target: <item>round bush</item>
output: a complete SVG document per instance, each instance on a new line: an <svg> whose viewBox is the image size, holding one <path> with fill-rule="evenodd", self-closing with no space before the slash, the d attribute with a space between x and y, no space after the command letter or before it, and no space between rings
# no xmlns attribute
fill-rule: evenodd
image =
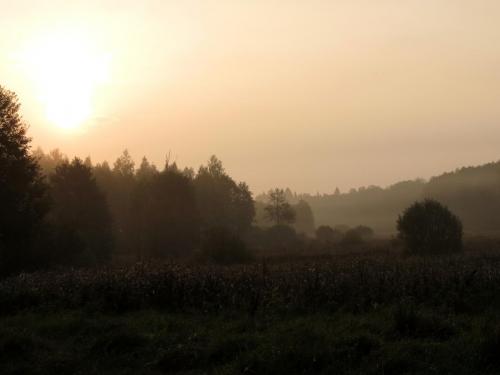
<svg viewBox="0 0 500 375"><path fill-rule="evenodd" d="M462 250L462 241L463 231L460 219L455 215L445 206L435 200L427 199L421 202L416 202L404 211L399 217L397 223L398 236L404 243L408 252L415 254L438 254L458 252Z"/></svg>

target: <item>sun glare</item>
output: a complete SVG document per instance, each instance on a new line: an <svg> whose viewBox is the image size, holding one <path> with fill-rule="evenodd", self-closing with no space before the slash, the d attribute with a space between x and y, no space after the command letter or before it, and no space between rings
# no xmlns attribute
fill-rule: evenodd
<svg viewBox="0 0 500 375"><path fill-rule="evenodd" d="M63 130L71 131L79 128L89 120L93 113L93 99L99 86L109 80L109 71L110 55L96 50L95 46L85 35L60 33L62 34L45 36L32 42L22 54L23 64L36 87L39 98L44 108L48 121Z"/></svg>

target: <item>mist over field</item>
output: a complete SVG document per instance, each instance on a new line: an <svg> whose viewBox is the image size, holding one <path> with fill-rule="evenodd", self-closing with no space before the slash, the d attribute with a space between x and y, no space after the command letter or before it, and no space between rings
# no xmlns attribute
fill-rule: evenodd
<svg viewBox="0 0 500 375"><path fill-rule="evenodd" d="M498 103L500 83L500 3L493 0L326 1L274 0L70 1L0 1L0 166L0 374L298 374L500 374L500 113Z"/></svg>

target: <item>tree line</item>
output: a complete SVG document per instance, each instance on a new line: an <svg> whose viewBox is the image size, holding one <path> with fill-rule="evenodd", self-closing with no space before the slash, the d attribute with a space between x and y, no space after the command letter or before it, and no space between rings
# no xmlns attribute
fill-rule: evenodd
<svg viewBox="0 0 500 375"><path fill-rule="evenodd" d="M244 258L250 256L247 247L275 246L283 234L287 234L286 246L290 247L300 238L291 224L307 222L298 228L300 232L314 232L314 219L310 208L304 201L294 208L286 201L284 191L277 188L270 192L272 199L264 206L266 229L255 226L256 205L248 185L234 180L225 170L221 161L214 155L195 172L192 168L181 168L168 158L161 170L144 157L138 167L127 150L111 165L106 162L93 164L90 157L69 159L57 149L47 153L40 149L31 152L27 128L19 113L20 104L16 95L0 86L0 202L2 209L0 216L0 270L2 274L57 264L74 266L100 264L116 259L142 261L150 259L193 255L198 249L217 258L213 251L223 253L229 249Z"/></svg>
<svg viewBox="0 0 500 375"><path fill-rule="evenodd" d="M462 219L468 235L500 236L500 177L500 161L477 166L460 168L426 180L420 179L399 182L385 188L373 185L342 192L335 188L332 194L296 194L289 189L285 189L286 198L292 205L302 201L306 202L314 213L316 225L327 225L332 227L342 224L353 227L362 223L371 227L379 234L386 235L393 235L397 229L395 223L399 214L407 207L416 201L426 199L434 199L446 205ZM267 202L267 194L257 195L256 202Z"/></svg>
<svg viewBox="0 0 500 375"><path fill-rule="evenodd" d="M82 266L108 263L111 259L141 261L161 258L200 255L221 262L241 261L253 258L250 249L296 250L308 247L330 248L331 244L355 245L373 237L373 229L364 225L348 226L344 225L316 227L312 206L325 197L297 196L288 190L273 189L255 201L247 184L230 177L217 157L213 156L195 172L192 168L180 168L168 158L160 170L144 156L138 168L127 150L110 166L107 162L93 164L90 157L69 159L57 149L45 154L40 148L31 153L27 127L19 113L20 105L16 95L0 86L0 275L56 265ZM435 206L425 201L423 206L415 206L419 214L397 223L401 238L418 249L429 249L427 238L454 237L456 242L438 239L449 247L460 248L462 230L461 221L437 201ZM408 198L408 190L417 191L423 182L400 183L388 189L371 188L351 192L348 196L386 196L387 192L399 192L401 202ZM456 176L450 175L424 185L429 189L445 185ZM328 202L342 201L342 195L337 190L333 199L326 197ZM402 233L414 229L418 232L414 237ZM436 220L447 223L436 231ZM379 211L369 204L372 215ZM366 222L368 215L357 222ZM395 207L387 205L389 212Z"/></svg>
<svg viewBox="0 0 500 375"><path fill-rule="evenodd" d="M172 256L189 255L199 247L200 242L211 228L221 228L238 236L243 236L251 225L255 216L254 202L247 183L234 181L226 172L221 161L215 156L210 157L206 165L201 166L196 173L190 168L179 168L175 162L167 161L161 171L144 157L137 169L129 152L125 150L112 166L105 162L93 165L89 157L83 161L77 158L70 161L57 150L46 154L40 148L34 153L45 175L49 176L50 188L65 191L67 196L75 200L73 206L59 199L59 195L54 196L54 207L61 206L74 213L79 212L78 216L80 220L94 222L93 202L97 203L96 199L90 200L82 196L83 184L76 181L85 180L106 197L107 207L98 209L103 215L110 218L110 225L97 225L108 232L107 236L114 239L115 254L140 260ZM68 169L75 175L67 179L60 175ZM57 184L61 179L68 181L61 190ZM73 222L75 227L86 226L83 222Z"/></svg>

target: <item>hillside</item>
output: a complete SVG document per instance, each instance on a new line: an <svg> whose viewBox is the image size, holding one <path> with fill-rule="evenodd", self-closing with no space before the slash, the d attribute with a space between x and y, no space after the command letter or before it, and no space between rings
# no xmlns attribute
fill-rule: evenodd
<svg viewBox="0 0 500 375"><path fill-rule="evenodd" d="M292 201L305 200L313 210L316 225L347 225L352 226L362 224L370 226L379 234L388 235L394 233L397 217L406 207L416 200L426 198L434 198L446 204L463 220L465 232L469 234L500 234L500 161L477 166L465 167L433 177L428 181L417 179L410 181L403 181L384 188L376 186L363 187L352 189L347 193L340 193L317 195L289 193L289 199ZM257 198L262 200L264 195Z"/></svg>

